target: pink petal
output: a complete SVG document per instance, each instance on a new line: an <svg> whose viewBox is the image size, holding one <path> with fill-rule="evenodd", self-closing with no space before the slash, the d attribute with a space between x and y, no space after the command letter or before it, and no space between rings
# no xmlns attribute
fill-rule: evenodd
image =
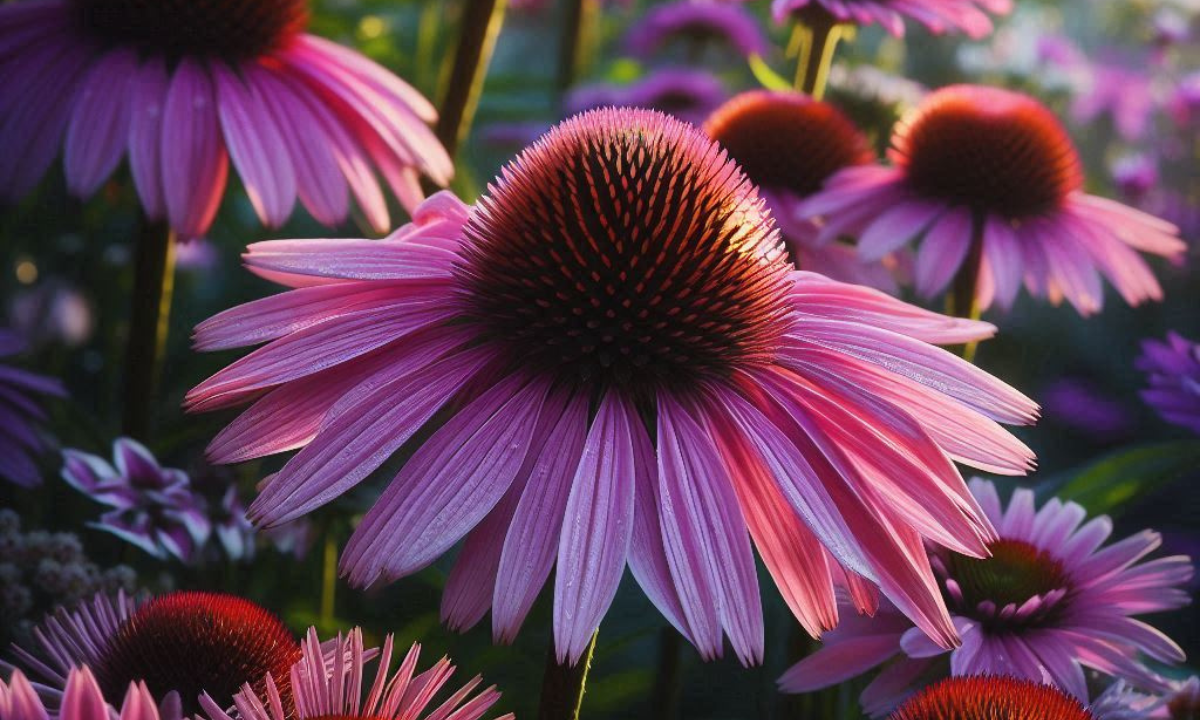
<svg viewBox="0 0 1200 720"><path fill-rule="evenodd" d="M918 252L915 275L915 285L918 293L925 298L933 298L944 290L959 270L971 247L974 221L970 211L963 209L951 209L935 222L926 234Z"/></svg>
<svg viewBox="0 0 1200 720"><path fill-rule="evenodd" d="M624 399L611 390L603 397L585 443L581 461L573 480L560 541L554 593L554 631L558 662L577 663L616 594L626 563L633 529L635 460L632 444L631 426L639 421L637 411Z"/></svg>
<svg viewBox="0 0 1200 720"><path fill-rule="evenodd" d="M131 80L131 102L128 139L130 168L145 214L152 219L160 219L165 213L165 202L161 159L163 114L169 85L169 80L164 61L157 56L145 61Z"/></svg>
<svg viewBox="0 0 1200 720"><path fill-rule="evenodd" d="M98 61L81 85L67 130L64 153L64 163L69 189L78 196L86 197L92 194L117 166L127 145L130 119L130 97L138 68L136 55L131 49L117 49Z"/></svg>
<svg viewBox="0 0 1200 720"><path fill-rule="evenodd" d="M810 692L835 685L858 676L885 662L900 652L897 635L890 633L874 635L865 635L827 644L787 670L777 681L781 691L792 693Z"/></svg>
<svg viewBox="0 0 1200 720"><path fill-rule="evenodd" d="M166 98L163 114L162 131L161 167L164 196L170 223L183 240L203 236L209 228L221 201L228 172L228 156L221 137L216 94L207 70L201 62L185 57L176 66Z"/></svg>
<svg viewBox="0 0 1200 720"><path fill-rule="evenodd" d="M898 249L923 232L926 228L945 208L941 205L924 201L912 200L898 205L880 215L862 231L858 243L860 257L865 261L876 261Z"/></svg>
<svg viewBox="0 0 1200 720"><path fill-rule="evenodd" d="M68 678L59 715L60 720L108 720L109 711L95 678L86 666L81 669L73 669Z"/></svg>

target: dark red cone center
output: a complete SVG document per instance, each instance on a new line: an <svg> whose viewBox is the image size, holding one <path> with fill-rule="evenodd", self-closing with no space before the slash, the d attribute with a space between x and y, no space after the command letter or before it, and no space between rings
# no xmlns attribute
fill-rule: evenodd
<svg viewBox="0 0 1200 720"><path fill-rule="evenodd" d="M932 685L915 695L889 716L889 720L1093 720L1091 713L1076 700L1055 687L1009 677L975 676L951 678Z"/></svg>

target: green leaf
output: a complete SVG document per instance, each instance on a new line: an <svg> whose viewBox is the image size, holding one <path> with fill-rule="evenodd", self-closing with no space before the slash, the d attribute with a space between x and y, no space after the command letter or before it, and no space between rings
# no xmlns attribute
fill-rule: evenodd
<svg viewBox="0 0 1200 720"><path fill-rule="evenodd" d="M1065 500L1074 500L1093 513L1119 514L1126 504L1189 474L1200 472L1200 441L1185 440L1126 448L1106 456L1074 473L1070 473L1055 494Z"/></svg>

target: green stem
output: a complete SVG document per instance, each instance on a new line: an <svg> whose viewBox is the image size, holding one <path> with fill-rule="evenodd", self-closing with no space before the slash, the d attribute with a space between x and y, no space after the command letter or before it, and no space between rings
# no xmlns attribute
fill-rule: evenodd
<svg viewBox="0 0 1200 720"><path fill-rule="evenodd" d="M818 9L812 12L808 12L797 18L797 28L800 33L797 69L795 80L796 89L809 95L818 101L824 97L830 69L837 45L844 35L848 26L839 22L826 11Z"/></svg>
<svg viewBox="0 0 1200 720"><path fill-rule="evenodd" d="M175 236L166 221L150 221L143 218L136 243L134 263L134 280L131 300L130 325L126 348L122 431L124 435L144 441L148 440L158 393L166 345L174 284Z"/></svg>
<svg viewBox="0 0 1200 720"><path fill-rule="evenodd" d="M558 74L556 80L556 88L560 96L569 89L585 74L593 53L595 40L595 31L599 24L600 18L599 0L569 0L565 10L559 49Z"/></svg>
<svg viewBox="0 0 1200 720"><path fill-rule="evenodd" d="M950 292L947 297L947 310L949 315L976 320L980 318L982 310L977 300L978 288L982 271L983 253L982 222L976 217L973 227L971 244L966 257L955 278ZM960 355L969 362L974 362L979 341L973 341L959 347Z"/></svg>
<svg viewBox="0 0 1200 720"><path fill-rule="evenodd" d="M465 0L453 65L445 97L442 104L436 129L437 135L452 159L469 133L483 88L488 68L503 21L507 0Z"/></svg>
<svg viewBox="0 0 1200 720"><path fill-rule="evenodd" d="M589 672L598 637L598 630L592 637L582 658L574 665L558 663L553 642L548 651L539 705L538 720L576 720L580 718L587 677Z"/></svg>
<svg viewBox="0 0 1200 720"><path fill-rule="evenodd" d="M323 540L322 590L320 598L319 623L322 628L328 630L334 626L337 574L338 546L331 519L326 525Z"/></svg>
<svg viewBox="0 0 1200 720"><path fill-rule="evenodd" d="M679 704L682 687L682 637L674 628L664 627L660 632L658 666L651 701L652 717L662 720L674 720L679 717Z"/></svg>

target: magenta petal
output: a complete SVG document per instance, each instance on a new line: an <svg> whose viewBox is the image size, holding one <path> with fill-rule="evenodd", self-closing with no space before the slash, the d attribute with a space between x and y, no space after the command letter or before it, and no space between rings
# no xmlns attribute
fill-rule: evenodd
<svg viewBox="0 0 1200 720"><path fill-rule="evenodd" d="M493 614L493 637L500 642L511 642L535 601L554 564L559 545L560 534L573 477L581 459L588 429L588 401L585 393L572 397L559 414L548 411L543 419L550 429L535 456L533 446L527 460L528 480L505 538L492 600Z"/></svg>
<svg viewBox="0 0 1200 720"><path fill-rule="evenodd" d="M78 196L90 196L116 167L127 147L131 112L130 98L137 75L138 65L136 55L131 49L117 49L100 59L82 83L76 99L70 123L67 129L64 153L64 165L69 189Z"/></svg>
<svg viewBox="0 0 1200 720"><path fill-rule="evenodd" d="M919 248L915 273L915 285L918 293L925 298L931 298L942 292L958 272L973 242L973 219L971 211L964 209L951 209L934 223L927 233Z"/></svg>
<svg viewBox="0 0 1200 720"><path fill-rule="evenodd" d="M874 635L864 635L827 644L787 670L777 681L782 691L793 693L809 692L834 685L858 676L883 663L900 652L899 640L893 632Z"/></svg>
<svg viewBox="0 0 1200 720"><path fill-rule="evenodd" d="M161 159L163 114L169 85L169 80L164 61L159 57L147 59L131 80L131 103L128 140L130 169L145 213L151 219L160 219L166 210Z"/></svg>
<svg viewBox="0 0 1200 720"><path fill-rule="evenodd" d="M554 593L554 631L558 661L577 663L615 596L628 556L633 527L636 462L632 445L632 424L640 421L637 412L625 399L611 390L602 399L586 441L580 464L573 479L560 541Z"/></svg>
<svg viewBox="0 0 1200 720"><path fill-rule="evenodd" d="M680 594L683 610L702 655L720 655L722 641L720 629L724 628L743 665L761 663L763 651L763 624L757 577L746 524L734 491L711 437L668 393L658 393L657 431L660 507L667 557ZM704 625L719 620L715 633Z"/></svg>
<svg viewBox="0 0 1200 720"><path fill-rule="evenodd" d="M549 389L543 383L515 375L507 377L462 409L419 448L365 516L348 546L343 563L357 584L365 585L379 578L392 581L427 566L477 525L505 494L525 460L533 430Z"/></svg>
<svg viewBox="0 0 1200 720"><path fill-rule="evenodd" d="M267 105L267 99L220 63L211 66L216 82L217 110L229 155L241 178L252 205L261 221L269 227L279 227L290 215L296 196L296 180L291 158L283 139L283 133Z"/></svg>
<svg viewBox="0 0 1200 720"><path fill-rule="evenodd" d="M209 72L201 62L185 57L176 66L165 101L162 125L161 169L165 203L172 228L184 239L200 237L207 231L219 207L228 174L228 155L221 136L216 94Z"/></svg>
<svg viewBox="0 0 1200 720"><path fill-rule="evenodd" d="M68 678L59 715L60 720L106 720L109 716L109 710L98 685L89 668L85 668L72 670Z"/></svg>

